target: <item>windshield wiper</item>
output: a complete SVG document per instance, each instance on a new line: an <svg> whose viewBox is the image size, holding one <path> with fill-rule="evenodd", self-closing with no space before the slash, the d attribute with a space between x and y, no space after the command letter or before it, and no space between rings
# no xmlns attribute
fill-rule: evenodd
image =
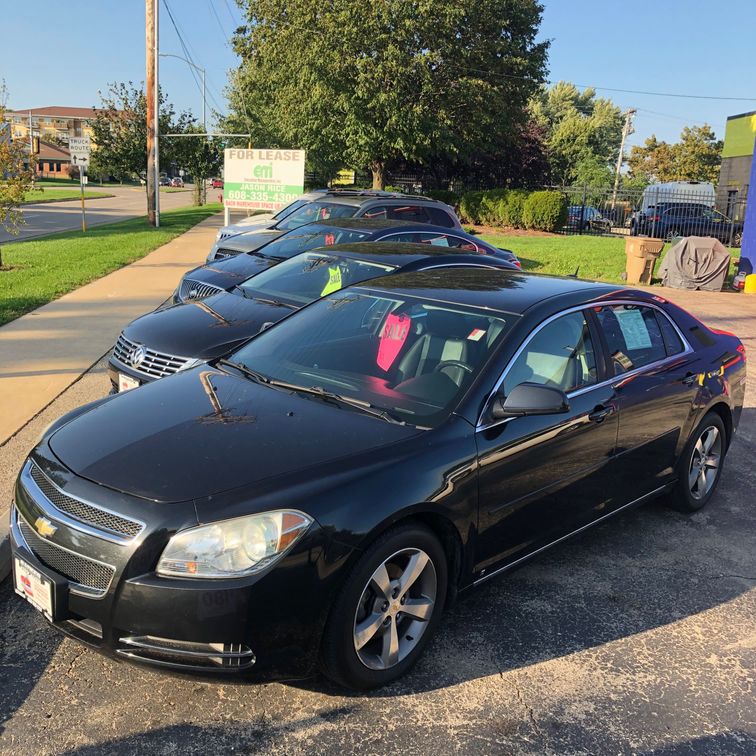
<svg viewBox="0 0 756 756"><path fill-rule="evenodd" d="M249 295L252 299L263 304L266 304L279 307L285 307L291 309L299 309L299 307L293 304L281 301L281 300L269 298L263 298L253 295Z"/></svg>
<svg viewBox="0 0 756 756"><path fill-rule="evenodd" d="M217 364L236 369L246 377L266 385L271 383L271 379L267 376L240 363L223 358L217 360Z"/></svg>
<svg viewBox="0 0 756 756"><path fill-rule="evenodd" d="M406 425L406 422L386 409L375 406L369 402L348 397L327 390L318 386L303 386L274 379L269 379L270 385L317 396L325 400L346 405L370 415L374 416L394 424Z"/></svg>

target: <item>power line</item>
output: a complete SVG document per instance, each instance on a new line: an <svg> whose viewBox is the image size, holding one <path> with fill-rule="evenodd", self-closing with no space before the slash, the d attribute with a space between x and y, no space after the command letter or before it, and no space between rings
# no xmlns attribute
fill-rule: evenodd
<svg viewBox="0 0 756 756"><path fill-rule="evenodd" d="M229 36L226 32L222 24L214 5L213 0L208 0L208 3L219 28L224 39L224 44L230 47Z"/></svg>

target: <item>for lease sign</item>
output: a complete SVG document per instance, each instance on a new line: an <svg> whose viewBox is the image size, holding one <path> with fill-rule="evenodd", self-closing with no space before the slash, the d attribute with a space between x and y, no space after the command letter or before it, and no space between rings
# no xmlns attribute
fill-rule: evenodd
<svg viewBox="0 0 756 756"><path fill-rule="evenodd" d="M224 154L224 203L229 208L259 209L273 211L279 210L303 193L304 183L305 150L253 149L227 148Z"/></svg>

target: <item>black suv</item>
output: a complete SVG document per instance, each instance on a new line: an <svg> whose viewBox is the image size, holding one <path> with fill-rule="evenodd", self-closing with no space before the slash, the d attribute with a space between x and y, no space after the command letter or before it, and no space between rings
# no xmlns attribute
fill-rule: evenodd
<svg viewBox="0 0 756 756"><path fill-rule="evenodd" d="M273 227L265 230L246 232L245 237L260 241L255 249L271 241L278 236L308 223L331 219L360 217L365 218L410 221L417 223L425 223L446 228L461 229L461 224L453 208L439 201L420 196L378 191L358 191L339 190L329 192L322 197L306 204L280 221ZM219 257L226 257L226 254L218 254L225 240L216 241L208 256L207 262L211 262Z"/></svg>
<svg viewBox="0 0 756 756"><path fill-rule="evenodd" d="M691 203L672 202L668 203L659 203L634 217L630 231L635 235L641 234L671 240L677 237L697 236L718 238L721 242L738 247L742 244L743 223L732 220L720 212L702 203Z"/></svg>

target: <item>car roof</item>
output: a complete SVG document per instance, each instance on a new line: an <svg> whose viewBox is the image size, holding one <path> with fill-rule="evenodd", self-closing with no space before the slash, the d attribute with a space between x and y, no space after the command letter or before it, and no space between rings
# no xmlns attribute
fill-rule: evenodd
<svg viewBox="0 0 756 756"><path fill-rule="evenodd" d="M517 270L452 267L423 271L398 273L371 283L353 286L348 288L396 294L405 294L453 304L464 305L510 313L521 314L544 301L568 298L575 301L570 304L587 302L628 291L614 285L572 278L529 273Z"/></svg>
<svg viewBox="0 0 756 756"><path fill-rule="evenodd" d="M370 218L359 217L355 218L340 218L321 220L316 220L301 226L288 233L293 233L299 230L306 231L314 226L324 226L357 231L381 231L387 229L397 228L406 229L410 227L419 226L421 227L429 224L420 224L414 221L393 220L382 218ZM449 231L452 229L445 229Z"/></svg>
<svg viewBox="0 0 756 756"><path fill-rule="evenodd" d="M374 202L397 204L404 204L413 203L440 206L444 205L440 201L418 195L405 195L397 193L351 192L331 191L312 201L321 203L344 204L359 206Z"/></svg>
<svg viewBox="0 0 756 756"><path fill-rule="evenodd" d="M481 265L484 265L492 259L490 255L466 253L458 248L433 245L425 243L356 242L335 245L323 246L306 251L299 254L322 253L334 254L340 256L370 260L387 264L407 265L411 262L428 257L459 256L473 256L480 259Z"/></svg>

